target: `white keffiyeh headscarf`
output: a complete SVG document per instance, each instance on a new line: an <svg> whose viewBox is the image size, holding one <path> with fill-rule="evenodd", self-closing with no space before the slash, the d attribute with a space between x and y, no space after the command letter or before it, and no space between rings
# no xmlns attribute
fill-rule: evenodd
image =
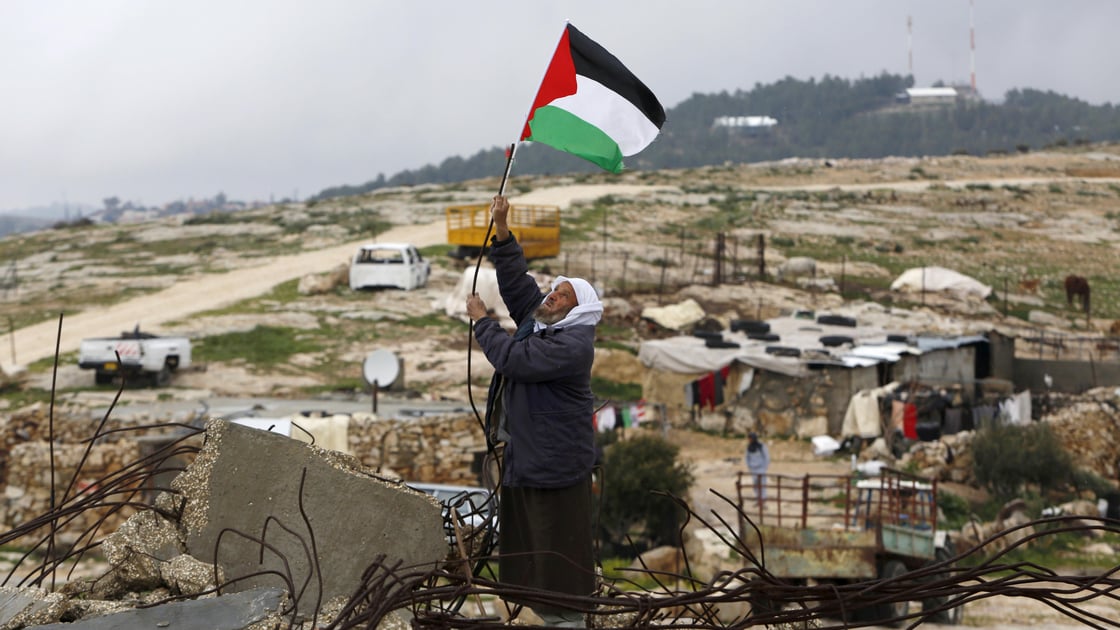
<svg viewBox="0 0 1120 630"><path fill-rule="evenodd" d="M603 305L595 289L585 280L578 278L568 278L564 276L557 276L551 285L551 290L555 291L558 286L564 282L569 282L573 287L577 300L577 304L563 319L549 327L537 321L533 330L538 331L547 328L562 328L567 326L584 325L596 326L602 317Z"/></svg>

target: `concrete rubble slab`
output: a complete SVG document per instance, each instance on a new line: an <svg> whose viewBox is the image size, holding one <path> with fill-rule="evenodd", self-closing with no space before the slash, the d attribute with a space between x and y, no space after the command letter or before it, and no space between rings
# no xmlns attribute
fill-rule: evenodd
<svg viewBox="0 0 1120 630"><path fill-rule="evenodd" d="M136 609L68 623L52 623L47 625L35 626L36 630L118 630L124 628L140 630L144 629L189 630L243 630L280 611L280 607L285 598L283 590L276 588L261 588L210 598L173 602L150 608Z"/></svg>
<svg viewBox="0 0 1120 630"><path fill-rule="evenodd" d="M262 586L289 587L279 575L290 575L300 613L311 610L316 603L351 595L362 585L362 574L380 554L387 566L434 566L447 555L440 505L429 496L377 477L349 455L312 446L283 436L214 419L207 424L206 443L193 464L171 483L185 498L181 524L186 533L187 553L196 558L219 565L234 591ZM255 540L264 538L265 548Z"/></svg>
<svg viewBox="0 0 1120 630"><path fill-rule="evenodd" d="M51 593L42 589L27 587L23 588L0 586L0 628L14 628L37 624L52 622L58 620L66 609L64 596L57 593Z"/></svg>

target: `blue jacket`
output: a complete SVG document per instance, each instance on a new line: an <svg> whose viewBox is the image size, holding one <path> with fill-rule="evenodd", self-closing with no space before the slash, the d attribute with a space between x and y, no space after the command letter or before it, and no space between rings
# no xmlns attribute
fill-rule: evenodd
<svg viewBox="0 0 1120 630"><path fill-rule="evenodd" d="M747 467L752 474L766 474L770 461L770 456L768 448L765 444L759 443L760 448L754 451L750 451L749 444L745 452L744 459Z"/></svg>
<svg viewBox="0 0 1120 630"><path fill-rule="evenodd" d="M487 405L487 423L497 423L499 419L491 417L496 396L501 395L509 436L503 455L503 483L510 487L561 488L573 485L590 474L595 458L593 419L594 403L590 385L590 374L594 356L595 326L583 325L532 332L532 314L545 297L531 276L521 247L512 236L505 241L494 242L490 250L502 298L519 329L512 337L494 319L484 318L475 323L474 332L479 346L496 371Z"/></svg>

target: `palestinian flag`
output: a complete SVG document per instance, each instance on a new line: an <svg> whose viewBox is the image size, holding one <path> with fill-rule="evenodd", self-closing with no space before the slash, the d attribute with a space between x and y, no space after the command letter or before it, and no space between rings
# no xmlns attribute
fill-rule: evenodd
<svg viewBox="0 0 1120 630"><path fill-rule="evenodd" d="M534 102L520 140L539 142L586 159L609 171L617 173L623 170L622 158L639 152L654 140L665 120L665 112L655 95L614 56L568 23L551 61Z"/></svg>

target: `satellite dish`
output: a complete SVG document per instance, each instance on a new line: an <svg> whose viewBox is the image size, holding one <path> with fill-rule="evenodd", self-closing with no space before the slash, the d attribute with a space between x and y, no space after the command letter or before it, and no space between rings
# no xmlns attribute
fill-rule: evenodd
<svg viewBox="0 0 1120 630"><path fill-rule="evenodd" d="M371 352L364 361L362 369L363 377L368 385L380 387L387 387L397 380L400 369L399 360L395 354L390 351L382 349Z"/></svg>

